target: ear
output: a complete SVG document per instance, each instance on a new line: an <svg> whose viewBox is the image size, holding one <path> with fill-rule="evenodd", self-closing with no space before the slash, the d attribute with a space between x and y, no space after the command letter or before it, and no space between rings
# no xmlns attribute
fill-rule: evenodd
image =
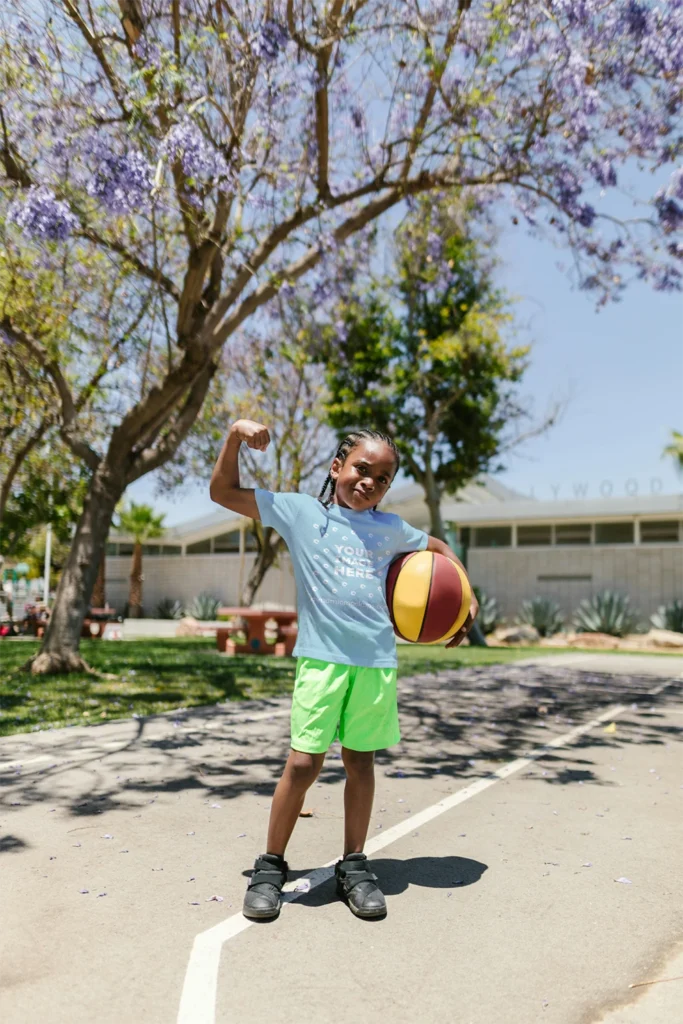
<svg viewBox="0 0 683 1024"><path fill-rule="evenodd" d="M337 479L342 468L343 464L339 458L335 457L331 465L330 470L330 474L333 480Z"/></svg>

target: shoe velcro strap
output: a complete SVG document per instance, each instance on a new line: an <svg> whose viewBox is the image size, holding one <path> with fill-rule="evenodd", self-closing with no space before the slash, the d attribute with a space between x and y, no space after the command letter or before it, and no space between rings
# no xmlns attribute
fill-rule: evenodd
<svg viewBox="0 0 683 1024"><path fill-rule="evenodd" d="M249 884L248 888L252 888L256 885L265 883L274 885L279 887L283 886L285 879L284 872L274 869L271 870L262 870L254 871Z"/></svg>
<svg viewBox="0 0 683 1024"><path fill-rule="evenodd" d="M347 883L349 888L354 887L361 882L370 882L377 883L377 876L369 870L363 868L356 870L347 870L342 867L339 871L339 875L342 880Z"/></svg>

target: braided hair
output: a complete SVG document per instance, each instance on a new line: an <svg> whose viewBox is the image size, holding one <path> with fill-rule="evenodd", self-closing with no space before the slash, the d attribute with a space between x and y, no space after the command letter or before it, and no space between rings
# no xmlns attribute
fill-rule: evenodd
<svg viewBox="0 0 683 1024"><path fill-rule="evenodd" d="M370 440L381 441L391 448L395 459L397 472L400 465L400 454L394 441L387 435L379 431L369 428L362 428L350 432L339 444L335 456L343 464L350 453L362 440ZM317 498L325 508L329 507L335 492L335 481L329 471ZM329 497L325 497L329 487ZM378 507L374 505L373 511Z"/></svg>

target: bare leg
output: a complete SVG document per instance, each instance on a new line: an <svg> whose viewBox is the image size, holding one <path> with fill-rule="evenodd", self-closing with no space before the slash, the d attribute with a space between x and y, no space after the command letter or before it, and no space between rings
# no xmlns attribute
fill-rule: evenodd
<svg viewBox="0 0 683 1024"><path fill-rule="evenodd" d="M363 852L368 830L374 796L375 783L374 772L374 751L364 752L351 750L342 746L342 757L347 776L344 793L345 823L344 856L350 853Z"/></svg>
<svg viewBox="0 0 683 1024"><path fill-rule="evenodd" d="M275 790L270 815L266 853L283 856L297 820L302 808L306 793L319 774L324 760L324 754L309 754L291 749L281 778Z"/></svg>

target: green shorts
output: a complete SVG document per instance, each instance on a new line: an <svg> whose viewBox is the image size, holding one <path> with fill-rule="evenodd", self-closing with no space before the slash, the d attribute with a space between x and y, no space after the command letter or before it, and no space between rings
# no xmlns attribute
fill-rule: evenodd
<svg viewBox="0 0 683 1024"><path fill-rule="evenodd" d="M396 684L397 672L395 668L375 668L351 666L305 657L298 657L291 715L291 745L293 749L308 753L325 753L338 734L343 746L356 751L372 751L386 748L399 742L400 734L398 717Z"/></svg>

